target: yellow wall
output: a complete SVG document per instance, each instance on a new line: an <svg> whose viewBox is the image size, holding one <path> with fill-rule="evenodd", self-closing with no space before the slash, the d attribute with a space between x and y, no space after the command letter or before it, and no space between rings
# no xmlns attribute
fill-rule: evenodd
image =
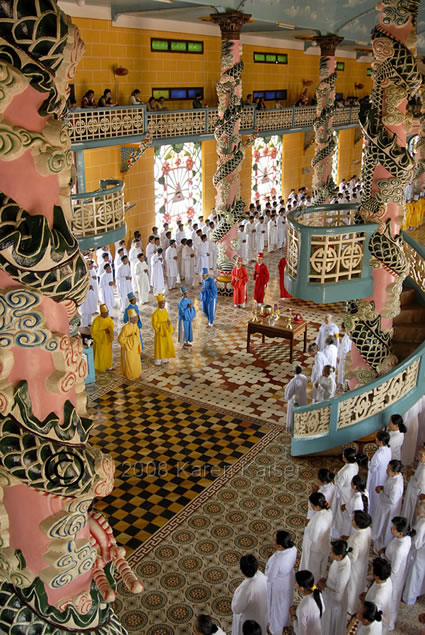
<svg viewBox="0 0 425 635"><path fill-rule="evenodd" d="M338 168L338 183L343 179L349 180L354 175L360 176L361 159L362 151L362 137L355 144L355 137L356 129L346 129L339 132L339 145Z"/></svg>
<svg viewBox="0 0 425 635"><path fill-rule="evenodd" d="M159 31L150 31L112 26L111 21L82 18L74 18L86 44L86 52L78 67L75 79L77 103L88 89L93 89L98 99L106 88L111 88L115 97L115 78L112 71L115 66L122 65L130 71L127 76L117 78L118 100L119 104L127 104L132 90L139 88L145 103L152 93L152 88L188 86L203 86L206 101L211 107L217 103L215 84L220 72L220 38L213 36L199 36L187 35L187 39L203 40L204 44L204 55L157 52L150 52L150 37L185 39L185 35ZM254 90L285 88L289 91L286 105L293 105L303 90L303 80L310 80L314 83L309 89L311 98L319 78L319 56L306 55L303 51L244 44L243 57L245 68L242 79L244 96ZM356 92L360 97L369 93L372 86L371 78L367 76L368 63L360 63L353 59L337 58L345 63L345 70L338 73L336 86L337 92L343 92L345 96L356 94L354 83L362 83L364 88ZM288 64L259 64L253 62L253 51L288 53ZM191 102L183 101L167 102L168 108L180 108L191 107ZM275 106L273 102L267 102L269 107Z"/></svg>

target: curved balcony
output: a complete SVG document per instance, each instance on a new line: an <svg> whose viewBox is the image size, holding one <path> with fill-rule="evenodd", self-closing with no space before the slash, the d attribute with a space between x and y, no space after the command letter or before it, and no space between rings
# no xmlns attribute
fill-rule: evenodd
<svg viewBox="0 0 425 635"><path fill-rule="evenodd" d="M75 150L81 147L94 147L116 143L137 142L148 130L153 139L173 140L177 138L198 139L200 135L205 138L212 138L218 117L218 108L211 108L172 110L156 112L147 112L145 105L92 109L80 109L70 112L68 116L70 137ZM242 110L240 131L247 135L257 129L261 132L283 133L289 130L303 130L312 129L316 113L316 107L296 107L258 111L253 107L247 107ZM337 127L358 125L359 107L336 109L333 125Z"/></svg>
<svg viewBox="0 0 425 635"><path fill-rule="evenodd" d="M377 224L354 225L357 204L314 206L288 213L287 260L288 264L285 270L285 285L291 295L301 299L323 304L333 302L368 297L373 291L373 280L369 260L368 246L371 235L377 228Z"/></svg>
<svg viewBox="0 0 425 635"><path fill-rule="evenodd" d="M364 386L359 387L336 398L316 404L293 408L293 428L291 448L292 455L296 456L325 451L362 438L373 433L387 424L390 414L407 412L424 394L425 378L425 341L404 360L390 371ZM408 283L414 286L422 301L425 305L425 250L404 232L405 250L410 266Z"/></svg>
<svg viewBox="0 0 425 635"><path fill-rule="evenodd" d="M78 240L81 249L96 248L116 241L124 237L126 233L124 196L124 184L122 180L100 180L100 189L93 192L71 195L72 209L72 231Z"/></svg>

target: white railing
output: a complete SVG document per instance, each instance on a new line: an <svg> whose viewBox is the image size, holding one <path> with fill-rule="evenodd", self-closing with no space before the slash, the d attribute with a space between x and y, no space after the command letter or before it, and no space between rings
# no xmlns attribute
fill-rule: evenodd
<svg viewBox="0 0 425 635"><path fill-rule="evenodd" d="M125 223L124 182L117 180L109 180L107 181L101 181L101 189L88 193L74 195L71 197L72 203L72 230L77 239L86 238L113 231L122 227Z"/></svg>
<svg viewBox="0 0 425 635"><path fill-rule="evenodd" d="M91 109L83 109L70 112L68 118L70 129L71 143L79 143L90 141L137 135L141 135L145 133L145 108L137 106L128 106L126 107Z"/></svg>

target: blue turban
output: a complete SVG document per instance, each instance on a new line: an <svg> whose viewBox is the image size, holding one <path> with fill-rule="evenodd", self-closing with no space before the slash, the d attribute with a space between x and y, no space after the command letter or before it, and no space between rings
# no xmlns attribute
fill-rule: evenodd
<svg viewBox="0 0 425 635"><path fill-rule="evenodd" d="M135 294L133 292L129 292L127 296L130 301L132 299L135 298Z"/></svg>
<svg viewBox="0 0 425 635"><path fill-rule="evenodd" d="M182 293L182 294L187 293L188 290L186 286L184 285L180 287L180 289Z"/></svg>
<svg viewBox="0 0 425 635"><path fill-rule="evenodd" d="M208 274L209 271L207 267L206 269L205 266L202 270L202 274Z"/></svg>

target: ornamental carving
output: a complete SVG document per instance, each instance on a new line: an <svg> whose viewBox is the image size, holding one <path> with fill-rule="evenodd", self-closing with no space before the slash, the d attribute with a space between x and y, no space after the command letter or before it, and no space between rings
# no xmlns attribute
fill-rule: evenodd
<svg viewBox="0 0 425 635"><path fill-rule="evenodd" d="M331 411L330 405L325 407L307 411L305 412L294 412L294 430L293 434L294 438L301 438L327 435L329 431Z"/></svg>

